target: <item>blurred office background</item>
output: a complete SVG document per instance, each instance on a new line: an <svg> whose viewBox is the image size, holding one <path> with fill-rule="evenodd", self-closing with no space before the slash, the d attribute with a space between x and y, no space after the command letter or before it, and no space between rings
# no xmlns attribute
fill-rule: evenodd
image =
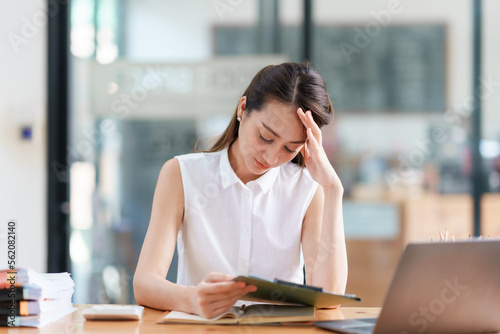
<svg viewBox="0 0 500 334"><path fill-rule="evenodd" d="M3 76L0 80L0 220L17 219L19 227L19 263L43 271L66 266L76 282L75 303L133 303L132 278L149 220L154 189L161 165L175 155L192 152L196 141L202 149L225 128L245 87L258 70L267 64L309 59L326 80L335 108L334 122L324 129L324 146L345 187L344 215L349 261L348 293L360 294L366 306L380 306L402 249L408 242L439 240L439 231L453 233L456 239L465 239L474 232L474 191L481 190L480 234L500 237L500 71L498 38L500 3L494 0L482 1L481 45L474 46L473 0L408 1L332 0L188 0L72 0L68 10L67 45L54 52L68 55L66 90L68 120L52 120L47 107L59 94L46 84L61 72L51 73L47 17L57 15L58 2L25 0L0 4L3 25L0 57ZM62 147L50 140L52 122L67 129L67 142ZM47 193L54 181L68 190L67 201L54 199ZM474 99L480 85L480 139L474 131ZM481 159L481 185L473 182L475 143ZM64 153L64 159L51 161L47 156L53 148ZM167 278L175 281L176 258ZM478 48L483 51L476 63L472 52ZM479 83L473 81L479 65L481 70ZM48 218L52 209L60 218ZM47 180L47 175L55 175L55 181Z"/></svg>

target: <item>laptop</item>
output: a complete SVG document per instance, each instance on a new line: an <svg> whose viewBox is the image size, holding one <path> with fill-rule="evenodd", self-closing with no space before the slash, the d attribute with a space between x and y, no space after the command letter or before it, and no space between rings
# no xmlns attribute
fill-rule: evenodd
<svg viewBox="0 0 500 334"><path fill-rule="evenodd" d="M500 332L500 240L486 241L473 241L438 243L409 244L402 255L392 282L385 298L379 318L324 321L314 322L315 326L340 333L461 333Z"/></svg>

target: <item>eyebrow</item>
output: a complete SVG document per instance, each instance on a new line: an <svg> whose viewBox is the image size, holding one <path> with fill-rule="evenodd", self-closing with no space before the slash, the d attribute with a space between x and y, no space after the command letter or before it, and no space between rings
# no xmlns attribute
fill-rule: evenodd
<svg viewBox="0 0 500 334"><path fill-rule="evenodd" d="M261 122L264 127L275 136L278 138L281 138L281 136L279 135L272 129L263 122ZM292 141L289 143L296 144L303 144L306 142L304 141Z"/></svg>

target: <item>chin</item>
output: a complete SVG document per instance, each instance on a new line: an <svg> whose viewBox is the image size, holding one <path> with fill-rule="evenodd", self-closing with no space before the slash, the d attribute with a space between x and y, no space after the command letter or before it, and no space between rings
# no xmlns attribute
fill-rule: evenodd
<svg viewBox="0 0 500 334"><path fill-rule="evenodd" d="M248 169L252 174L257 175L262 175L270 169L266 170L260 169L259 167L255 165L254 159L252 159L251 163L246 162L246 165Z"/></svg>
<svg viewBox="0 0 500 334"><path fill-rule="evenodd" d="M262 175L270 169L266 170L264 170L254 167L252 168L249 168L250 172L253 174L258 175Z"/></svg>

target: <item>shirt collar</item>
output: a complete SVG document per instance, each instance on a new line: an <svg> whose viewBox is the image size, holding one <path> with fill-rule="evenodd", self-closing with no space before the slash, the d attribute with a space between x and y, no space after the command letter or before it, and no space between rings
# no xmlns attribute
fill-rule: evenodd
<svg viewBox="0 0 500 334"><path fill-rule="evenodd" d="M230 164L228 156L228 147L221 151L220 160L220 170L221 182L224 189L236 183L240 183L245 187L252 184L258 184L265 194L269 190L275 181L279 173L279 168L281 167L272 168L264 174L255 180L248 182L246 186L235 173Z"/></svg>

